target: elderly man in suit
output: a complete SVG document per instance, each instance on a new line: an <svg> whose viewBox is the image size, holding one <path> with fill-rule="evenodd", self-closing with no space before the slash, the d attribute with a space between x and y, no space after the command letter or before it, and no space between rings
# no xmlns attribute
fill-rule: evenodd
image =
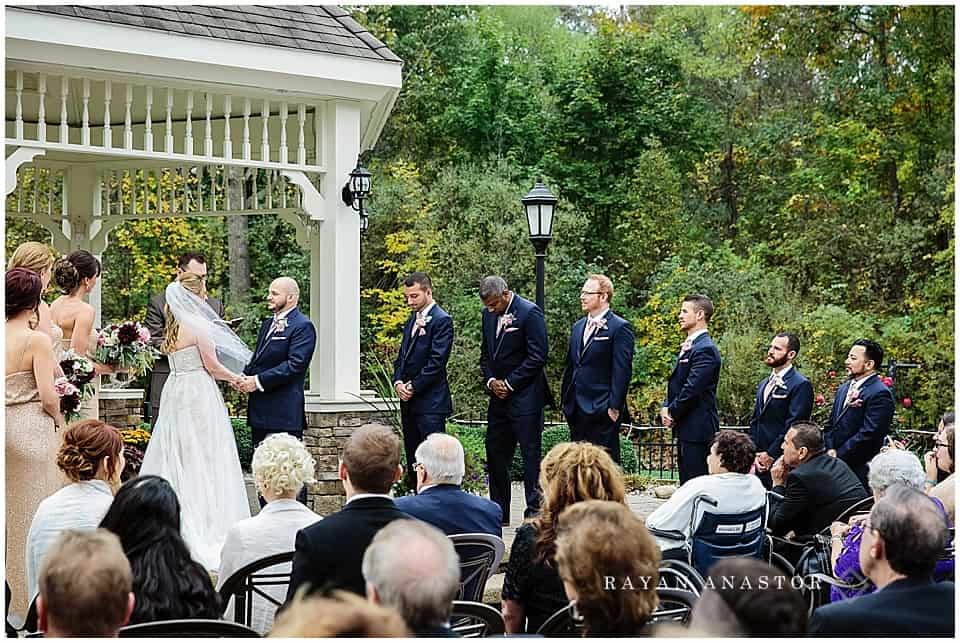
<svg viewBox="0 0 960 643"><path fill-rule="evenodd" d="M714 310L713 302L703 294L687 295L683 300L678 318L681 329L686 333L686 338L682 344L675 366L669 378L667 396L660 413L663 426L672 428L677 440L679 453L679 479L681 484L695 477L708 474L706 462L710 444L719 428L716 394L721 364L720 353L710 336L707 327Z"/></svg>
<svg viewBox="0 0 960 643"><path fill-rule="evenodd" d="M398 509L389 494L391 488L402 474L399 439L390 427L377 424L367 424L357 429L344 443L339 468L339 477L343 484L347 499L344 508L299 531L295 541L295 552L287 598L288 605L302 585L307 585L307 592L340 589L365 596L365 584L361 566L366 549L378 531L392 521L411 517Z"/></svg>
<svg viewBox="0 0 960 643"><path fill-rule="evenodd" d="M166 322L165 310L166 300L164 291L150 298L147 308L145 324L151 336L150 342L155 348L160 349L164 339ZM162 354L153 365L150 384L151 428L155 425L159 412L161 393L170 372L168 357ZM205 280L207 275L207 268L204 256L196 252L187 252L180 256L176 273L177 277L186 272L195 274ZM225 314L224 306L220 300L211 297L206 299L206 303L221 319Z"/></svg>
<svg viewBox="0 0 960 643"><path fill-rule="evenodd" d="M417 494L399 497L395 501L398 509L418 519L433 525L448 535L470 533L484 533L502 537L501 508L497 503L477 495L462 490L461 485L465 470L464 449L456 437L442 433L434 433L421 443L415 453L417 484Z"/></svg>
<svg viewBox="0 0 960 643"><path fill-rule="evenodd" d="M883 363L884 350L875 342L868 339L859 339L852 345L845 363L850 379L838 389L825 429L825 440L829 454L839 458L848 464L867 488L867 463L880 451L889 432L895 408L895 404L892 392L881 380L877 372Z"/></svg>
<svg viewBox="0 0 960 643"><path fill-rule="evenodd" d="M878 588L877 592L821 606L812 614L809 627L809 634L829 636L898 635L906 637L927 636L953 637L955 633L955 587L953 582L932 582L932 576L938 559L942 556L950 534L942 511L922 492L901 484L891 486L873 508L865 524L859 551L859 559L863 572Z"/></svg>
<svg viewBox="0 0 960 643"><path fill-rule="evenodd" d="M616 463L620 463L619 429L627 414L626 391L631 380L634 349L634 332L631 323L609 310L613 294L613 284L609 278L600 274L590 274L585 282L580 294L581 309L588 314L573 324L563 378L561 398L563 411L569 425L572 441L587 441L607 449Z"/></svg>
<svg viewBox="0 0 960 643"><path fill-rule="evenodd" d="M485 442L490 483L490 498L501 506L503 523L509 525L511 501L510 469L516 446L519 442L524 465L525 518L538 512L540 501L538 487L541 453L541 435L543 427L543 410L548 394L545 369L548 353L547 331L544 315L539 307L509 290L505 280L495 275L482 279L479 294L484 306L482 313L482 335L480 364L485 387L490 395L487 414L487 429Z"/></svg>
<svg viewBox="0 0 960 643"><path fill-rule="evenodd" d="M404 326L400 349L394 364L393 378L395 390L400 400L401 420L407 466L407 483L411 488L415 486L414 455L419 444L431 433L444 432L446 419L453 411L446 369L453 345L454 331L452 319L433 299L432 282L424 272L414 272L404 280L404 295L411 314Z"/></svg>
<svg viewBox="0 0 960 643"><path fill-rule="evenodd" d="M755 467L757 474L768 490L772 485L769 470L775 460L782 455L781 447L787 430L795 423L809 420L813 404L813 388L808 379L801 374L793 364L800 350L800 340L794 333L778 333L771 341L765 360L766 365L772 368L770 375L761 381L757 390L754 412L750 423L751 437L757 449Z"/></svg>

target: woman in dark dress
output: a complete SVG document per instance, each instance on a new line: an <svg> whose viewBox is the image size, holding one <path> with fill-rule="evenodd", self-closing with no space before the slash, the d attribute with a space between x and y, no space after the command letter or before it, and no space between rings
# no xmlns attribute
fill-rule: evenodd
<svg viewBox="0 0 960 643"><path fill-rule="evenodd" d="M588 443L559 443L543 458L539 482L543 496L541 512L537 517L519 527L512 546L502 592L502 610L507 633L535 633L552 614L569 604L555 562L557 521L560 513L569 506L584 500L608 500L625 504L625 486L622 474L605 449Z"/></svg>

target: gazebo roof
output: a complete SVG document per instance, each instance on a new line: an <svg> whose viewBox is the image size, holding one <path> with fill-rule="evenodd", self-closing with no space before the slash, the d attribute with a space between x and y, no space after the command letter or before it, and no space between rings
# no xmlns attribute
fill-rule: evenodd
<svg viewBox="0 0 960 643"><path fill-rule="evenodd" d="M206 37L394 62L403 61L341 8L334 6L310 6L306 5L278 6L229 5L211 6L174 5L158 6L128 5L106 6L52 5L7 5L11 8L149 29L184 35Z"/></svg>

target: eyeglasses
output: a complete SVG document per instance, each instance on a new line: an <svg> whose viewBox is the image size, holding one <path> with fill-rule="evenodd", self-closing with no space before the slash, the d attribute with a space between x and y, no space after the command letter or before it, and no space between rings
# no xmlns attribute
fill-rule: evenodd
<svg viewBox="0 0 960 643"><path fill-rule="evenodd" d="M412 466L414 470L425 470L425 468L423 464L418 462L414 462Z"/></svg>
<svg viewBox="0 0 960 643"><path fill-rule="evenodd" d="M945 448L949 448L949 444L945 442L935 442L934 447L935 445L935 448L943 447Z"/></svg>
<svg viewBox="0 0 960 643"><path fill-rule="evenodd" d="M602 292L598 291L581 291L580 294L581 296L590 295L599 295L603 294Z"/></svg>

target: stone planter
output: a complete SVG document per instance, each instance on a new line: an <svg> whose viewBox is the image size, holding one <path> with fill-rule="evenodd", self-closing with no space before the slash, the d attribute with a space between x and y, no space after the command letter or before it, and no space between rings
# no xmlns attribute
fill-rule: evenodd
<svg viewBox="0 0 960 643"><path fill-rule="evenodd" d="M145 393L144 389L112 388L102 388L99 394L99 419L104 422L121 430L137 428L143 420L142 411L144 397Z"/></svg>

